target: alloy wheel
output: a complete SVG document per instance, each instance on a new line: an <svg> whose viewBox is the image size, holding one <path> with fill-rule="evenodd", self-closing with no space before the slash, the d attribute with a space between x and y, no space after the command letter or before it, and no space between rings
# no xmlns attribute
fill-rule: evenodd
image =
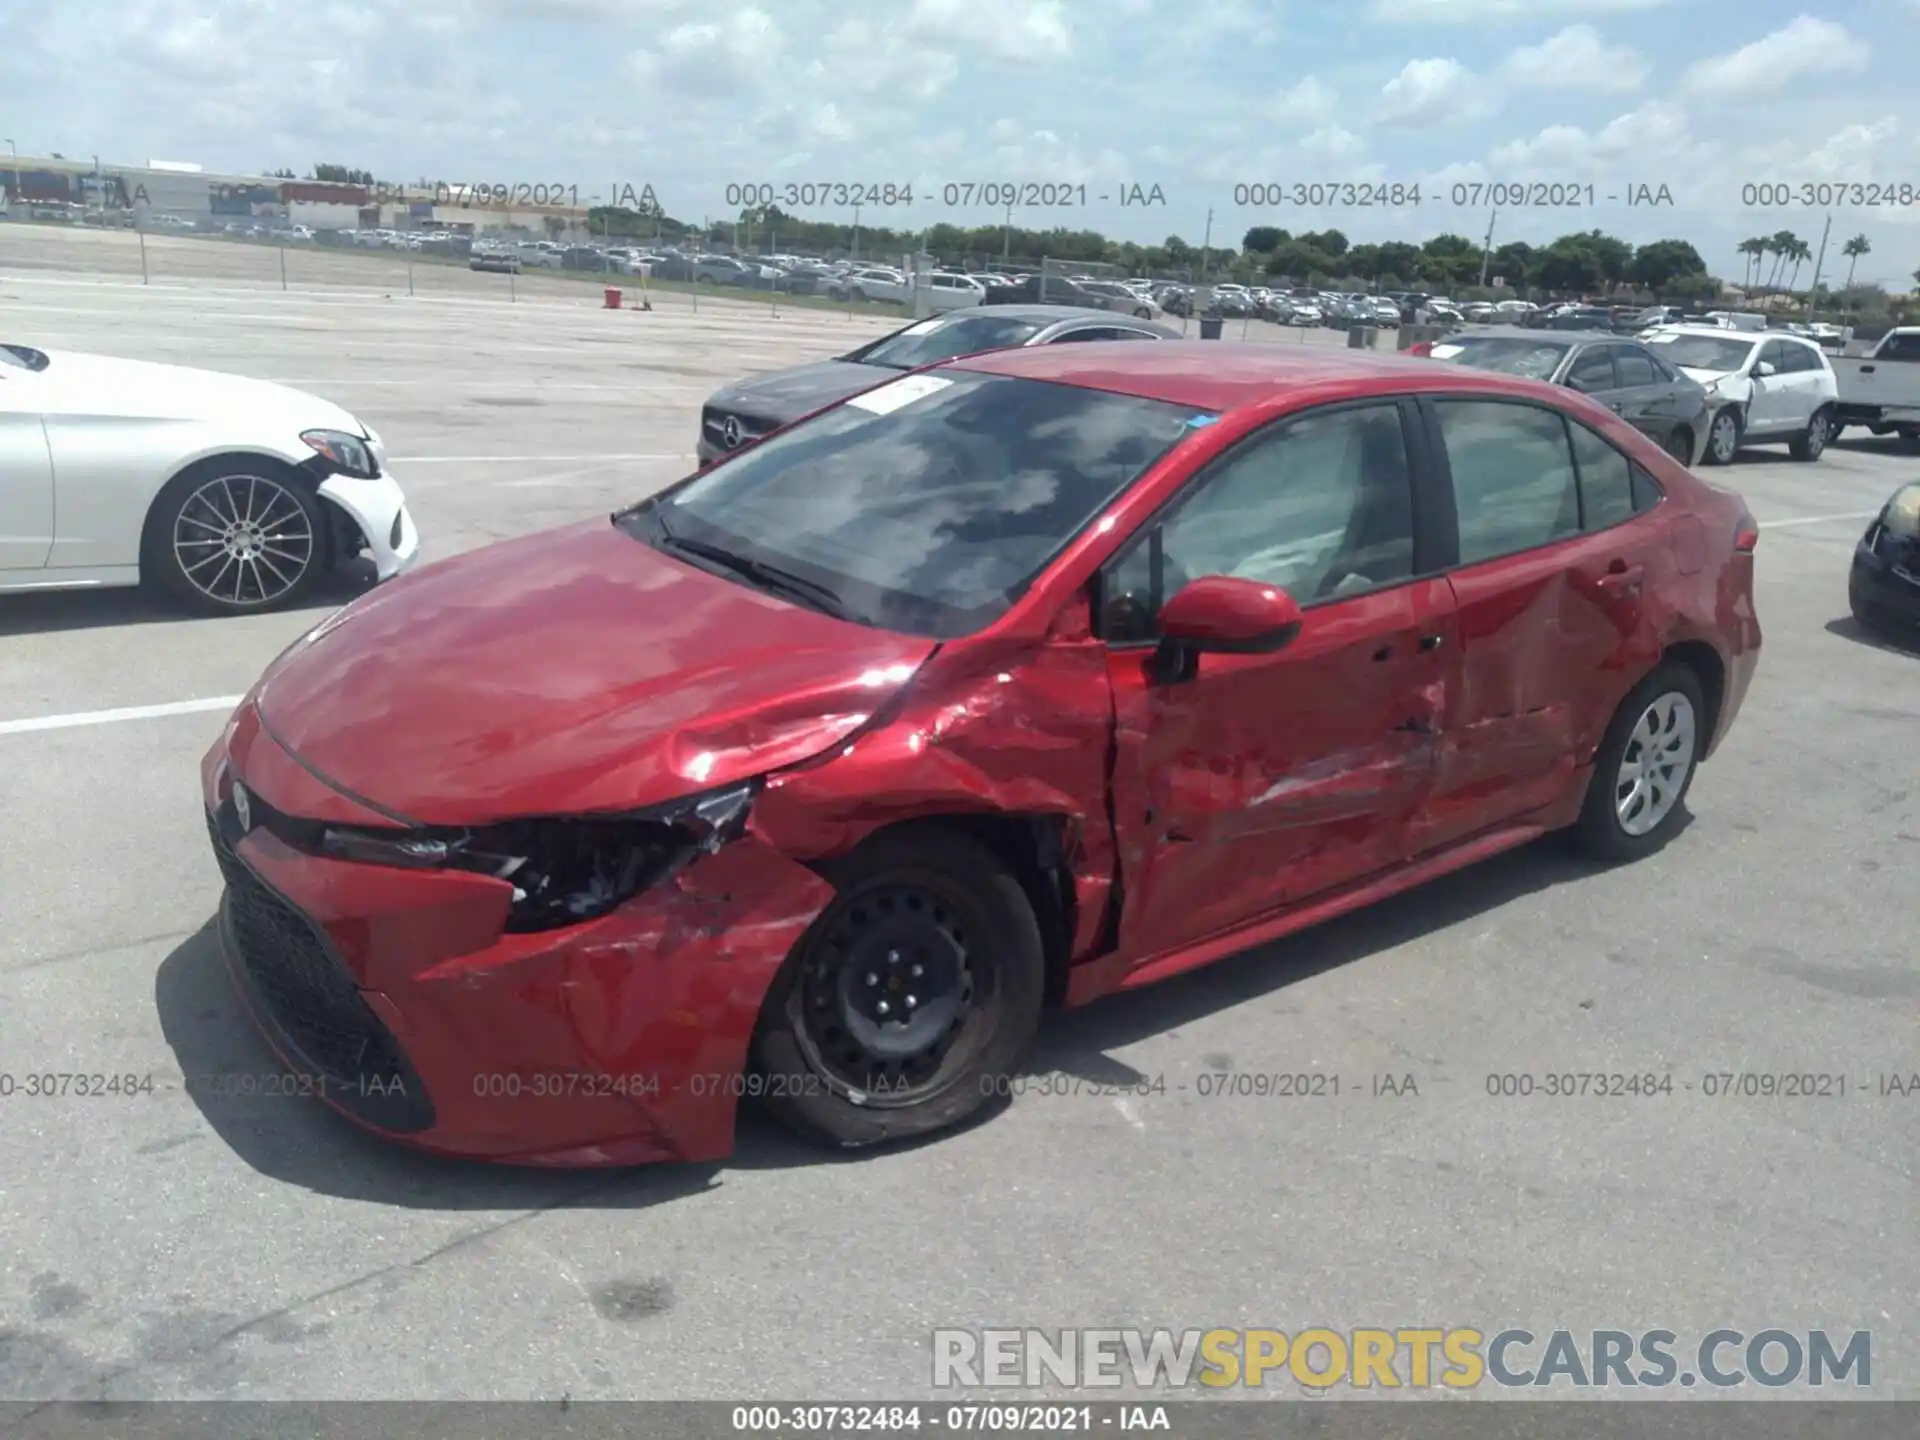
<svg viewBox="0 0 1920 1440"><path fill-rule="evenodd" d="M1830 427L1828 419L1824 412L1816 415L1810 420L1806 435L1805 448L1809 458L1818 458L1823 452L1830 434Z"/></svg>
<svg viewBox="0 0 1920 1440"><path fill-rule="evenodd" d="M972 1048L971 1042L987 1015L994 984L975 947L982 941L957 902L919 884L892 884L857 897L820 934L804 961L797 992L796 1037L809 1062L828 1084L877 1107L909 1105L935 1092Z"/></svg>
<svg viewBox="0 0 1920 1440"><path fill-rule="evenodd" d="M1659 826L1676 807L1695 760L1697 728L1694 707L1686 695L1670 690L1651 701L1631 730L1615 780L1615 812L1623 832L1632 837L1644 836Z"/></svg>
<svg viewBox="0 0 1920 1440"><path fill-rule="evenodd" d="M226 607L260 608L282 598L300 582L315 561L318 543L306 509L284 484L270 477L236 474L207 481L194 490L176 514L172 530L173 553L187 582L205 598Z"/></svg>
<svg viewBox="0 0 1920 1440"><path fill-rule="evenodd" d="M1729 410L1716 417L1711 432L1711 444L1714 457L1719 463L1728 463L1733 459L1738 447L1738 425L1735 417Z"/></svg>

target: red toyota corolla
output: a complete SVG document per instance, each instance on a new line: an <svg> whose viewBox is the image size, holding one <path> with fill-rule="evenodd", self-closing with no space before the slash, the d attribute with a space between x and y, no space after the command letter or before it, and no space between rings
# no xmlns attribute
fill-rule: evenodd
<svg viewBox="0 0 1920 1440"><path fill-rule="evenodd" d="M273 663L204 761L205 804L227 887L220 922L232 973L273 1046L344 1114L434 1151L527 1163L585 1165L725 1156L743 1095L832 1144L859 1145L948 1127L1006 1091L1047 1006L1154 982L1562 829L1610 860L1649 853L1673 830L1692 776L1732 725L1758 661L1751 516L1600 406L1566 390L1421 360L1294 347L1166 343L1035 348L973 357L901 377L818 414L618 515L490 547L400 578L330 618Z"/></svg>

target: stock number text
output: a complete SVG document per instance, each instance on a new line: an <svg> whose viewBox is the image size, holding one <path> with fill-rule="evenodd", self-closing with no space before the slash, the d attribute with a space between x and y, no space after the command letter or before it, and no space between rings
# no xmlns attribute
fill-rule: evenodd
<svg viewBox="0 0 1920 1440"><path fill-rule="evenodd" d="M1741 186L1741 204L1754 208L1789 207L1825 208L1848 207L1868 208L1911 207L1920 199L1920 186L1913 183L1812 183L1759 182Z"/></svg>
<svg viewBox="0 0 1920 1440"><path fill-rule="evenodd" d="M1422 205L1422 188L1419 183L1317 182L1262 182L1236 184L1233 189L1233 204L1248 208L1274 208L1288 206L1311 208L1349 207L1354 208L1383 208L1416 207Z"/></svg>
<svg viewBox="0 0 1920 1440"><path fill-rule="evenodd" d="M813 182L744 182L728 184L725 190L725 204L730 208L754 208L778 205L796 209L911 206L914 198L911 184L817 181Z"/></svg>

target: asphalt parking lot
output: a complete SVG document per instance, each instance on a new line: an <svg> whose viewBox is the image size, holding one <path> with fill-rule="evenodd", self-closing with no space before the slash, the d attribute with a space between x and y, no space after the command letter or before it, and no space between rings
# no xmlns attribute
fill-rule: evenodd
<svg viewBox="0 0 1920 1440"><path fill-rule="evenodd" d="M1286 942L1055 1021L1037 1068L1090 1081L1163 1080L1139 1098L1030 1094L966 1133L870 1159L823 1158L750 1121L729 1164L590 1174L514 1172L429 1160L368 1139L307 1101L188 1094L183 1079L275 1069L231 997L210 933L219 886L198 803L197 765L234 697L323 610L236 621L185 621L124 594L0 600L0 1071L152 1075L152 1095L0 1101L0 1398L902 1398L928 1394L934 1326L1431 1326L1872 1331L1876 1398L1920 1398L1920 1227L1915 1227L1920 1095L1878 1095L1880 1076L1920 1073L1914 877L1920 866L1920 655L1863 637L1846 617L1847 558L1867 516L1920 461L1849 439L1812 466L1763 450L1713 477L1743 491L1760 522L1761 669L1736 729L1693 788L1693 823L1651 862L1598 873L1540 845ZM701 398L735 375L834 354L883 326L837 314L728 306L608 313L591 293L397 295L353 280L284 291L249 274L168 282L18 263L0 246L0 332L9 341L188 363L289 382L343 403L383 432L433 558L617 507L686 472ZM1610 1099L1490 1099L1489 1074L1671 1072L1674 1094ZM1701 1077L1722 1072L1845 1074L1845 1099L1707 1098ZM1339 1075L1339 1098L1200 1097L1203 1070ZM1419 1092L1376 1097L1379 1075Z"/></svg>

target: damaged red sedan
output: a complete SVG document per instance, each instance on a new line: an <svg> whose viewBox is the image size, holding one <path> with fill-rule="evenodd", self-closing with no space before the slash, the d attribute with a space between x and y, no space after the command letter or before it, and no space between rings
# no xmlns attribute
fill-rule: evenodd
<svg viewBox="0 0 1920 1440"><path fill-rule="evenodd" d="M399 578L321 624L272 664L203 762L204 804L226 884L220 927L232 975L271 1044L344 1114L385 1134L443 1153L560 1166L724 1157L743 1096L831 1144L861 1145L948 1127L987 1104L1021 1063L1045 1010L1165 978L1560 830L1614 861L1650 853L1675 829L1691 779L1733 724L1758 661L1751 516L1604 409L1564 389L1417 360L1289 347L1169 343L1024 349L944 363L852 397L613 517L503 543Z"/></svg>

